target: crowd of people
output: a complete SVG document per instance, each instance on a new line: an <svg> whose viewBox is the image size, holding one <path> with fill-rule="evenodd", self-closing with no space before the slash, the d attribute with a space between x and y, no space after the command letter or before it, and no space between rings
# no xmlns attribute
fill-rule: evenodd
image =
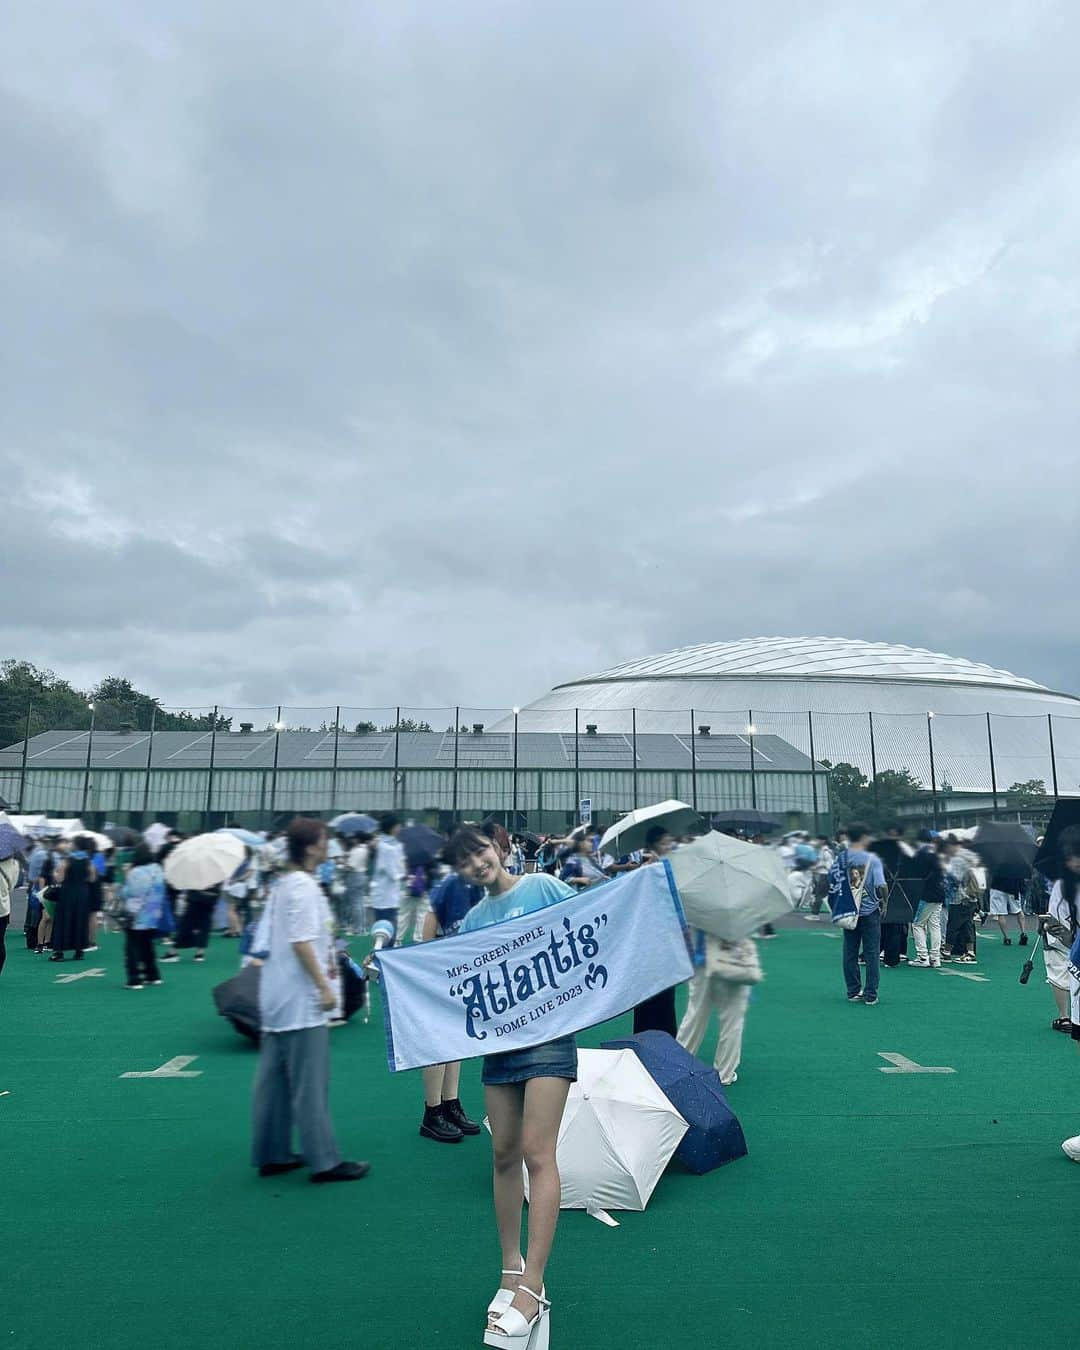
<svg viewBox="0 0 1080 1350"><path fill-rule="evenodd" d="M244 862L218 886L178 892L169 882L168 856L183 842L177 832L154 826L131 848L106 849L100 835L40 838L24 861L0 863L0 916L6 925L12 891L21 880L28 886L26 945L49 961L80 960L96 948L100 923L114 920L124 930L127 989L159 985L164 964L204 959L212 931L238 940L241 961L259 966L260 1055L253 1096L253 1162L262 1177L308 1167L313 1182L359 1181L370 1166L342 1158L329 1115L329 1029L341 1011L342 993L336 982L339 948L354 934L380 933L378 945L432 941L528 914L670 854L685 842L657 823L639 851L615 855L604 850L601 833L587 824L558 837L508 833L495 821L459 826L448 840L428 829L424 850L409 849L411 824L389 813L364 830L336 833L321 821L299 817L266 836L247 836ZM1004 943L1028 944L1029 923L1039 931L1056 1014L1051 1025L1080 1041L1079 979L1074 956L1080 924L1080 829L1060 836L1061 878L1052 884L1032 870L1022 883L990 873L979 854L956 836L923 829L910 843L898 825L880 832L855 822L832 836L793 831L773 845L786 870L792 908L813 923L829 915L843 930L842 974L849 1003L878 1004L881 968L907 962L912 969L976 964L980 928L993 921ZM558 1127L578 1060L573 1036L540 1046L485 1056L482 1078L493 1143L495 1212L502 1254L500 1285L488 1308L487 1345L525 1346L550 1309L544 1279L559 1210ZM676 1021L675 988L663 990L634 1009L634 1031L665 1031L696 1054L715 1014L718 1024L714 1066L725 1087L737 1082L744 1026L753 987L763 976L755 939L776 936L768 924L756 934L732 943L692 930L694 969L684 1016ZM424 1068L419 1135L438 1144L456 1144L482 1131L460 1099L460 1062ZM522 1166L530 1183L529 1243L521 1250ZM1068 1157L1080 1162L1080 1136L1062 1144ZM301 1153L293 1153L293 1129L299 1132Z"/></svg>

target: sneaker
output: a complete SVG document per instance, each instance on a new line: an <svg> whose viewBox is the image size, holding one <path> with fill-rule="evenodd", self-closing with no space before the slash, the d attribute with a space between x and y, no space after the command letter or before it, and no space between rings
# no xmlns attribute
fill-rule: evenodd
<svg viewBox="0 0 1080 1350"><path fill-rule="evenodd" d="M164 983L162 979L158 978L144 982L151 986L160 986Z"/></svg>
<svg viewBox="0 0 1080 1350"><path fill-rule="evenodd" d="M909 966L912 968L929 968L932 963L926 958L920 957L909 962Z"/></svg>
<svg viewBox="0 0 1080 1350"><path fill-rule="evenodd" d="M865 1006L872 1006L877 1004L879 1000L877 995L871 995L867 996L864 996L863 1001Z"/></svg>
<svg viewBox="0 0 1080 1350"><path fill-rule="evenodd" d="M442 1101L440 1108L441 1113L444 1118L459 1129L463 1135L472 1136L481 1134L481 1125L469 1118L465 1112L459 1099L451 1099Z"/></svg>
<svg viewBox="0 0 1080 1350"><path fill-rule="evenodd" d="M322 1172L312 1174L310 1180L314 1183L321 1183L360 1180L370 1172L370 1163L364 1162L342 1161L333 1168Z"/></svg>
<svg viewBox="0 0 1080 1350"><path fill-rule="evenodd" d="M732 1085L738 1081L737 1072L728 1079L721 1079L721 1083L724 1088Z"/></svg>
<svg viewBox="0 0 1080 1350"><path fill-rule="evenodd" d="M1061 1147L1066 1156L1075 1162L1080 1162L1080 1136L1074 1136L1062 1142Z"/></svg>
<svg viewBox="0 0 1080 1350"><path fill-rule="evenodd" d="M179 954L175 952L170 953L159 957L159 964L170 963L177 963L181 960Z"/></svg>
<svg viewBox="0 0 1080 1350"><path fill-rule="evenodd" d="M418 1132L421 1136L440 1143L455 1144L462 1142L464 1135L462 1130L438 1108L425 1107L424 1115Z"/></svg>
<svg viewBox="0 0 1080 1350"><path fill-rule="evenodd" d="M205 953L200 951L194 954L193 961L197 963L205 961Z"/></svg>
<svg viewBox="0 0 1080 1350"><path fill-rule="evenodd" d="M931 960L929 963L930 967L936 969L940 969L942 965L942 961L940 960Z"/></svg>
<svg viewBox="0 0 1080 1350"><path fill-rule="evenodd" d="M127 989L142 989L144 986L143 982L127 982L124 987Z"/></svg>
<svg viewBox="0 0 1080 1350"><path fill-rule="evenodd" d="M849 993L847 996L847 1002L852 1003L863 1000L862 990L856 993Z"/></svg>
<svg viewBox="0 0 1080 1350"><path fill-rule="evenodd" d="M977 963L977 958L972 954L966 954L955 959L956 963L971 964Z"/></svg>
<svg viewBox="0 0 1080 1350"><path fill-rule="evenodd" d="M1028 945L1028 934L1025 932L1021 932L1019 936L1019 945L1024 946Z"/></svg>
<svg viewBox="0 0 1080 1350"><path fill-rule="evenodd" d="M95 952L99 950L99 946L96 944L92 944L83 949L86 952Z"/></svg>

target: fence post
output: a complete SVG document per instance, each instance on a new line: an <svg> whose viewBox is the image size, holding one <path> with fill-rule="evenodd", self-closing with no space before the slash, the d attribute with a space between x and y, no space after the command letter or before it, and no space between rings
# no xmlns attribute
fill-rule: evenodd
<svg viewBox="0 0 1080 1350"><path fill-rule="evenodd" d="M578 818L581 798L580 775L580 746L579 709L575 707L574 714L574 783L575 787L572 817L575 822Z"/></svg>
<svg viewBox="0 0 1080 1350"><path fill-rule="evenodd" d="M32 700L28 700L21 759L18 805L19 814L23 813L27 772L28 752L31 724Z"/></svg>
<svg viewBox="0 0 1080 1350"><path fill-rule="evenodd" d="M993 809L995 817L999 809L995 759L992 735L991 715L988 710L985 715L986 719L989 759L991 778Z"/></svg>
<svg viewBox="0 0 1080 1350"><path fill-rule="evenodd" d="M149 801L151 780L153 740L156 721L157 706L155 702L152 708L151 719L148 738L148 746L145 766L142 811L144 818L149 810Z"/></svg>
<svg viewBox="0 0 1080 1350"><path fill-rule="evenodd" d="M269 808L272 816L276 809L276 796L279 755L280 734L282 727L281 720L282 706L278 705L274 727L275 731L272 766Z"/></svg>
<svg viewBox="0 0 1080 1350"><path fill-rule="evenodd" d="M213 711L211 740L206 799L203 815L203 827L204 833L208 828L211 809L213 782L216 752L216 735L219 707L215 705Z"/></svg>
<svg viewBox="0 0 1080 1350"><path fill-rule="evenodd" d="M452 810L453 822L455 826L459 823L459 786L458 782L459 770L459 742L460 720L460 706L456 706L455 711L453 764L452 799Z"/></svg>
<svg viewBox="0 0 1080 1350"><path fill-rule="evenodd" d="M751 799L752 808L756 810L757 804L756 769L754 747L754 736L755 732L753 720L753 712L750 708L748 715L748 736L750 757Z"/></svg>
<svg viewBox="0 0 1080 1350"><path fill-rule="evenodd" d="M638 768L636 706L632 710L632 756L633 760L632 773L633 810L637 810L639 801Z"/></svg>
<svg viewBox="0 0 1080 1350"><path fill-rule="evenodd" d="M1055 800L1059 796L1058 778L1052 718L1052 714L1047 713L1047 716L1052 775L1052 782Z"/></svg>
<svg viewBox="0 0 1080 1350"><path fill-rule="evenodd" d="M336 798L338 778L339 758L339 744L341 709L339 704L335 709L334 740L330 798L330 808L332 815L336 810Z"/></svg>
<svg viewBox="0 0 1080 1350"><path fill-rule="evenodd" d="M400 706L397 706L394 730L394 751L392 793L392 810L396 811L398 807L398 794L400 751L400 734L401 712Z"/></svg>
<svg viewBox="0 0 1080 1350"><path fill-rule="evenodd" d="M512 799L511 834L515 833L517 828L518 808L518 742L519 708L513 707L513 740L512 749L513 753L512 770Z"/></svg>
<svg viewBox="0 0 1080 1350"><path fill-rule="evenodd" d="M87 744L80 815L87 811L92 748L96 714L95 702L89 702L89 708L91 713Z"/></svg>
<svg viewBox="0 0 1080 1350"><path fill-rule="evenodd" d="M690 735L692 806L694 810L698 810L697 767L696 754L696 710L690 709Z"/></svg>
<svg viewBox="0 0 1080 1350"><path fill-rule="evenodd" d="M938 830L939 816L934 749L932 726L933 712L927 712L927 719L928 743L929 749L933 820L933 829Z"/></svg>
<svg viewBox="0 0 1080 1350"><path fill-rule="evenodd" d="M814 731L812 712L808 710L809 750L811 765L811 778L815 836L820 833L818 788L817 782Z"/></svg>

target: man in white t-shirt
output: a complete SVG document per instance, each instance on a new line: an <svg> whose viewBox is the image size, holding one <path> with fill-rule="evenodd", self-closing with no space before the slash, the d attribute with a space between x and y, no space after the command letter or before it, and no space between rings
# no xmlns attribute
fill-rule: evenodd
<svg viewBox="0 0 1080 1350"><path fill-rule="evenodd" d="M308 1164L313 1182L358 1180L368 1173L368 1163L342 1161L329 1115L329 1014L338 1004L332 914L325 896L312 875L327 856L327 831L322 821L296 817L286 831L288 866L272 885L256 938L256 949L267 953L260 971L259 999L261 1039L253 1102L253 1161L261 1176L274 1176ZM298 1128L303 1156L292 1153L293 1124Z"/></svg>

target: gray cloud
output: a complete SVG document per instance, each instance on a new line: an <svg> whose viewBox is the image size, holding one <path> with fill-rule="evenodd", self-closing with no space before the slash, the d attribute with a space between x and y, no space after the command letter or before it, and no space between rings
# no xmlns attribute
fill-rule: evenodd
<svg viewBox="0 0 1080 1350"><path fill-rule="evenodd" d="M1080 18L1057 4L866 7L767 3L738 16L713 6L520 5L465 0L445 11L408 3L380 13L317 2L304 13L196 3L175 19L119 5L88 26L63 2L21 11L0 87L4 136L2 456L17 490L6 540L2 648L88 680L120 667L173 703L512 704L584 672L677 644L745 635L814 632L928 645L1076 689L1070 554L1077 523L1075 351L1080 337L1080 287L1073 264L1080 203L1073 165L1080 102L1071 65Z"/></svg>

